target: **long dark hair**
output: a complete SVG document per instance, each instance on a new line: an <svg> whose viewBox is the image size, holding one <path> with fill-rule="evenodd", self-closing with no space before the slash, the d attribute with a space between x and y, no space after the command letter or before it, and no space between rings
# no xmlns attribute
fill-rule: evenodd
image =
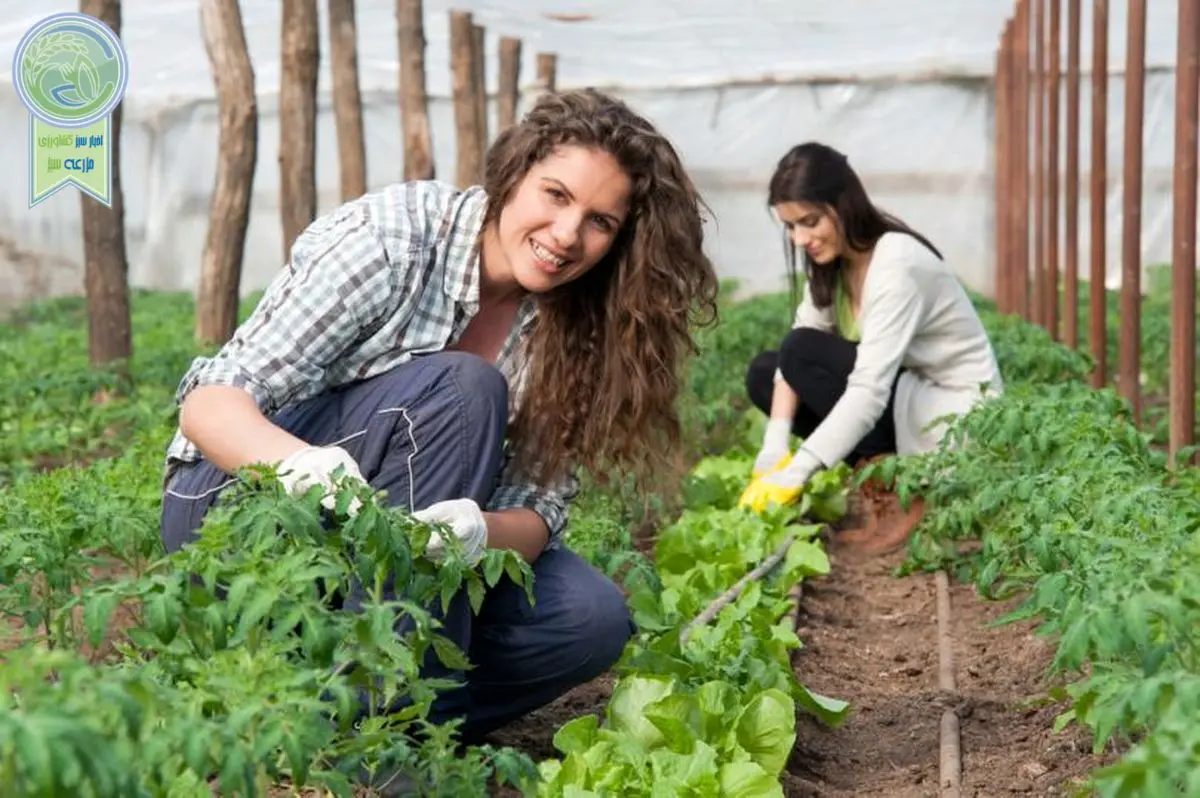
<svg viewBox="0 0 1200 798"><path fill-rule="evenodd" d="M781 158L769 183L768 207L784 202L805 202L835 211L849 248L861 251L869 250L886 232L901 232L913 236L942 260L942 255L930 241L896 217L877 208L870 200L858 176L842 153L827 145L816 142L806 142L794 147ZM820 269L814 269L812 263L805 256L805 277L810 285L814 302L821 309L833 303L834 291L840 274L846 263L840 255L833 263ZM786 228L784 232L785 259L795 307L796 277L796 248Z"/></svg>

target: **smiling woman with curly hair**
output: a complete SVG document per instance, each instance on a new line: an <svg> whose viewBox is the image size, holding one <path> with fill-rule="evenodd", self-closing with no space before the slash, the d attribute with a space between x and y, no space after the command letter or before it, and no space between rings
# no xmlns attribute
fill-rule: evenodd
<svg viewBox="0 0 1200 798"><path fill-rule="evenodd" d="M592 90L544 95L521 122L500 134L488 153L484 185L461 189L431 180L396 184L347 203L315 221L296 239L288 265L270 285L256 310L214 357L197 359L179 385L180 427L168 451L161 531L169 552L186 545L237 469L257 463L275 464L289 491L331 486L336 468L364 481L423 520L447 524L473 562L489 547L514 549L533 564L535 605L509 580L490 590L477 617L461 595L445 615L443 632L467 651L474 667L464 687L438 698L434 718L463 717L465 739L474 739L601 673L616 660L634 629L620 589L561 543L577 467L651 476L672 461L680 440L676 406L684 359L694 351L691 326L716 320L717 278L703 250L702 202L671 144L646 120L615 99ZM430 555L443 557L437 536ZM447 675L432 661L429 675Z"/></svg>

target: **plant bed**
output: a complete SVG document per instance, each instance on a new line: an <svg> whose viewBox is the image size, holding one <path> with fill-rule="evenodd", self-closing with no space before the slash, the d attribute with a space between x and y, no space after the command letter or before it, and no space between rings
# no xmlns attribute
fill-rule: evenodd
<svg viewBox="0 0 1200 798"><path fill-rule="evenodd" d="M797 677L814 690L846 699L852 707L845 723L834 730L800 716L796 749L787 768L800 783L788 796L921 798L938 794L939 722L942 708L953 705L960 717L964 796L1069 795L1077 782L1105 760L1091 755L1089 734L1077 729L1054 733L1054 720L1065 707L1044 701L1050 686L1043 678L1054 652L1052 645L1032 634L1031 623L990 627L1011 605L980 600L969 586L951 584L956 697L943 697L938 690L936 587L933 574L894 575L906 555L901 551L870 557L832 536L829 545L831 575L807 581L798 632L805 645L795 656Z"/></svg>

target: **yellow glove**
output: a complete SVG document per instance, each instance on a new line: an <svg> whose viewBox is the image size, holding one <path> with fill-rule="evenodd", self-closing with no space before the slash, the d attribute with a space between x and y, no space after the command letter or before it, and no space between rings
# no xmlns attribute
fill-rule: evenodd
<svg viewBox="0 0 1200 798"><path fill-rule="evenodd" d="M753 479L742 495L739 501L739 507L747 508L757 513L763 512L772 504L784 506L799 499L803 486L787 487L773 483L766 479L769 474Z"/></svg>
<svg viewBox="0 0 1200 798"><path fill-rule="evenodd" d="M773 504L784 506L798 500L807 481L823 464L801 447L787 462L768 473L754 478L739 500L739 507L749 508L756 512L761 512Z"/></svg>

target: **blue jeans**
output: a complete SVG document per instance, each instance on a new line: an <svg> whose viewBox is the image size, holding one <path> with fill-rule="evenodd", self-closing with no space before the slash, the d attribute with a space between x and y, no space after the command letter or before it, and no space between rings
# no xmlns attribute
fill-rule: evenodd
<svg viewBox="0 0 1200 798"><path fill-rule="evenodd" d="M386 489L389 503L416 511L443 500L470 497L484 507L498 480L508 416L508 388L503 375L483 359L467 353L445 352L417 358L375 378L341 387L279 412L272 421L312 445L339 444L355 458L365 479L376 489ZM466 652L474 668L466 675L446 670L431 653L423 665L423 676L464 680L464 686L438 696L431 719L437 722L463 717L462 740L470 743L606 671L618 658L635 629L620 588L572 551L562 547L545 551L533 564L535 605L530 605L523 590L505 577L488 592L478 615L473 615L464 592L451 601L441 632ZM166 551L173 552L194 539L205 514L233 479L203 459L180 467L171 477L164 492L161 532Z"/></svg>

